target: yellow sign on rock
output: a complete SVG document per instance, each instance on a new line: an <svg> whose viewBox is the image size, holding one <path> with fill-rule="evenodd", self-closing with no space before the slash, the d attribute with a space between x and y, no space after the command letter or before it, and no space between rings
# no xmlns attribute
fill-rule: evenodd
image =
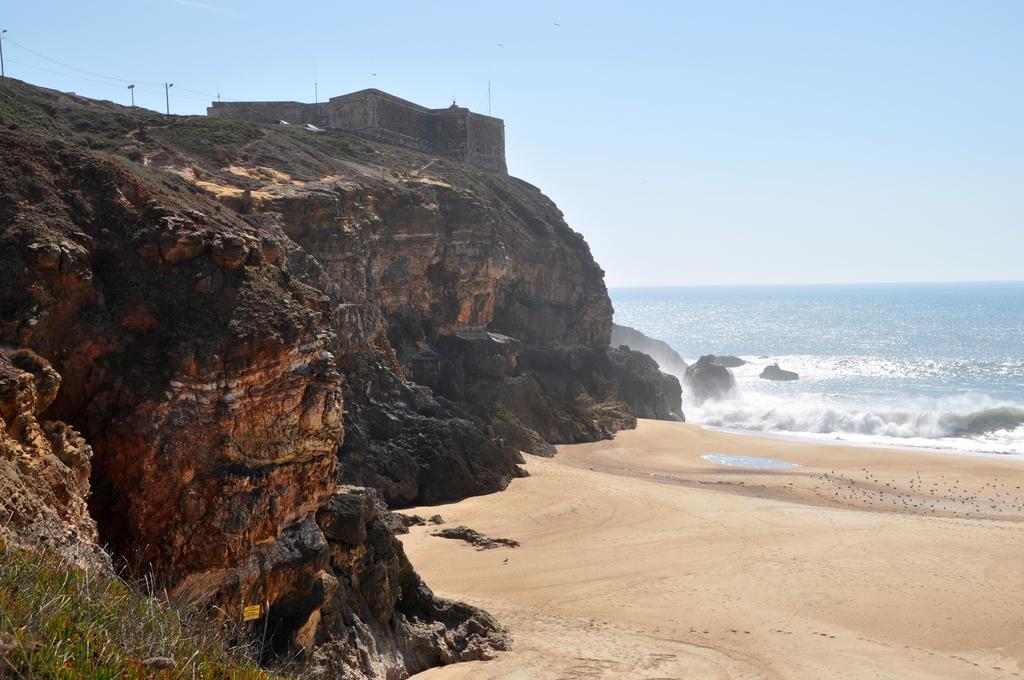
<svg viewBox="0 0 1024 680"><path fill-rule="evenodd" d="M261 604L251 604L244 607L243 612L243 621L249 621L261 619L263 612Z"/></svg>

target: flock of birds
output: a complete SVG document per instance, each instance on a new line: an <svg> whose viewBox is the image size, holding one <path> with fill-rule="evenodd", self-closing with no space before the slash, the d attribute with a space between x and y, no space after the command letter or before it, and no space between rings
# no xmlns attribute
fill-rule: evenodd
<svg viewBox="0 0 1024 680"><path fill-rule="evenodd" d="M829 472L814 477L817 483L811 488L817 495L832 502L851 503L880 510L895 510L923 514L964 517L1024 517L1024 496L1021 485L996 478L978 485L971 485L953 476L941 475L936 479L924 480L918 472L907 481L899 484L896 479L881 479L865 467L855 474Z"/></svg>

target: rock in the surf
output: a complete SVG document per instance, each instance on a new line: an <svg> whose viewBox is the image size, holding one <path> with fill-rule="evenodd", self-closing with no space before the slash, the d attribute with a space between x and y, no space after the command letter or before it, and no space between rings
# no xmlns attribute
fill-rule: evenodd
<svg viewBox="0 0 1024 680"><path fill-rule="evenodd" d="M693 398L697 403L701 403L708 399L719 399L728 395L735 388L735 383L732 373L727 368L716 363L714 355L705 355L685 370L685 382Z"/></svg>
<svg viewBox="0 0 1024 680"><path fill-rule="evenodd" d="M762 379L776 381L794 381L799 379L798 373L780 368L778 364L775 363L765 367L759 376Z"/></svg>

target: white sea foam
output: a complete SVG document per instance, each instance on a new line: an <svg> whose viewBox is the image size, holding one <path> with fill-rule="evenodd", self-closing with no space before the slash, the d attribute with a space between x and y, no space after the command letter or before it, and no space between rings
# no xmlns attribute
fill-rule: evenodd
<svg viewBox="0 0 1024 680"><path fill-rule="evenodd" d="M1015 403L997 400L979 392L966 392L934 398L911 397L897 393L858 394L859 399L822 389L832 381L847 383L851 380L878 381L916 381L943 380L952 375L1003 369L1014 375L1024 374L1024 360L993 362L991 367L966 360L893 360L870 357L766 356L742 356L748 363L732 370L738 387L728 398L695 404L688 400L684 405L688 420L715 427L864 443L1014 454L1024 454L1024 408ZM758 376L763 366L775 362L800 374L799 382L777 383L761 380ZM875 404L864 399L873 395Z"/></svg>
<svg viewBox="0 0 1024 680"><path fill-rule="evenodd" d="M1024 283L1000 284L893 284L837 286L782 286L613 290L616 321L670 344L691 361L706 353L737 354L750 363L732 370L738 387L731 399L699 405L684 404L688 421L740 430L896 446L919 446L1024 455ZM796 382L774 382L758 379L762 368L774 362L801 375Z"/></svg>
<svg viewBox="0 0 1024 680"><path fill-rule="evenodd" d="M809 394L773 395L740 386L730 398L707 401L700 405L689 404L686 410L689 421L713 426L760 432L814 435L860 442L1024 454L1024 410L1014 405L998 403L983 395L962 395L956 398L938 400L930 404L908 404L903 408L858 405Z"/></svg>

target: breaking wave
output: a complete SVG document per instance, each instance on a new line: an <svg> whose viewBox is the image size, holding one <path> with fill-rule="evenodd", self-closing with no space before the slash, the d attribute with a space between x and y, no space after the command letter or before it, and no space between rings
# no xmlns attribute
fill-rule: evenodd
<svg viewBox="0 0 1024 680"><path fill-rule="evenodd" d="M1014 382L1024 374L1024 359L962 360L881 359L872 357L791 355L783 357L743 356L748 363L733 370L737 386L730 398L701 404L686 403L683 408L691 422L728 429L885 445L937 448L995 453L1024 454L1024 406L1016 399L999 399L977 390L954 391L953 387L975 375L974 383ZM761 367L772 361L800 373L800 381L789 383L770 383L758 378ZM925 396L924 385L949 385L942 395Z"/></svg>
<svg viewBox="0 0 1024 680"><path fill-rule="evenodd" d="M961 416L957 414L948 414L948 424L951 432L950 436L958 437L963 436L976 436L1004 430L1014 430L1024 425L1024 410L1009 406L989 409Z"/></svg>
<svg viewBox="0 0 1024 680"><path fill-rule="evenodd" d="M737 385L732 398L700 404L683 403L689 422L741 431L897 447L922 447L974 452L1024 455L1024 284L1007 284L928 284L630 289L614 291L615 321L670 344L690 363L706 353L735 354L748 363L731 369ZM773 363L800 375L796 382L772 382L758 378L763 368Z"/></svg>
<svg viewBox="0 0 1024 680"><path fill-rule="evenodd" d="M698 409L701 417L693 419L708 425L769 432L870 435L903 439L921 438L930 439L978 437L998 432L1010 432L1024 426L1024 410L1011 406L1001 406L968 413L921 411L850 410L839 407L816 405L776 405L765 409L741 400L725 400L716 402L708 402Z"/></svg>

